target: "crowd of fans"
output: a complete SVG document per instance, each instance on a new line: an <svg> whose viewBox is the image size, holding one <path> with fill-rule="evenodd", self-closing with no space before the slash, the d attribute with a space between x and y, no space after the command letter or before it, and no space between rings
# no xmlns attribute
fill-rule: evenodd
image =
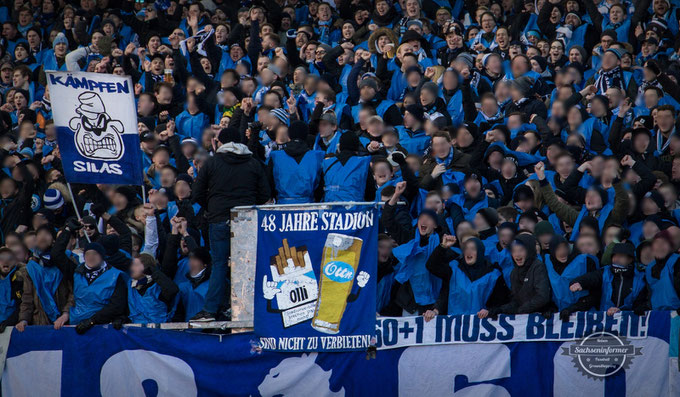
<svg viewBox="0 0 680 397"><path fill-rule="evenodd" d="M0 2L1 39L0 44L0 179L0 319L2 327L73 324L81 334L96 324L151 323L229 319L230 209L240 205L350 201L381 201L377 309L382 316L423 315L428 321L438 314L473 314L485 319L504 313L559 313L564 320L575 311L667 310L680 308L680 200L680 134L676 133L680 103L680 4L675 0L475 0L272 0L256 1L4 0ZM140 187L101 185L66 185L56 135L49 92L45 70L84 71L132 76L148 199L143 203Z"/></svg>

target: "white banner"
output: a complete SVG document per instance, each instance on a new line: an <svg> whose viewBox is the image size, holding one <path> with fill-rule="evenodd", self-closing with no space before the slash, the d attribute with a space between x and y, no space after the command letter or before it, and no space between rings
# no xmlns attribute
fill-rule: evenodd
<svg viewBox="0 0 680 397"><path fill-rule="evenodd" d="M138 185L142 182L141 150L139 144L136 109L133 86L130 77L107 74L78 72L59 72L47 71L47 78L58 142L67 181L75 183L100 183Z"/></svg>
<svg viewBox="0 0 680 397"><path fill-rule="evenodd" d="M547 341L572 341L597 332L607 332L630 339L647 338L648 321L649 315L638 316L631 312L620 312L608 317L605 312L577 312L566 322L561 321L557 313L547 319L539 313L519 315L499 315L496 321L490 318L480 319L475 315L462 315L438 316L426 323L423 316L411 317L378 317L376 327L376 345L378 349L389 349L422 345L476 343L528 342Z"/></svg>

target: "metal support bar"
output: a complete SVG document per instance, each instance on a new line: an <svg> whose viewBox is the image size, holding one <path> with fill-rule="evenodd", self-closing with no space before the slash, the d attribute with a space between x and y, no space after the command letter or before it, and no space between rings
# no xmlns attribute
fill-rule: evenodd
<svg viewBox="0 0 680 397"><path fill-rule="evenodd" d="M172 330L201 329L226 329L239 330L239 332L243 332L252 331L253 321L214 321L212 322L186 322L142 324L125 324L124 327L131 327L148 328Z"/></svg>
<svg viewBox="0 0 680 397"><path fill-rule="evenodd" d="M255 209L275 209L304 208L308 207L327 208L334 206L345 206L368 205L373 205L384 206L387 202L358 202L348 201L346 202L339 202L317 203L291 204L270 204L264 205L242 206L233 207L232 211ZM399 201L396 205L406 205L405 201Z"/></svg>

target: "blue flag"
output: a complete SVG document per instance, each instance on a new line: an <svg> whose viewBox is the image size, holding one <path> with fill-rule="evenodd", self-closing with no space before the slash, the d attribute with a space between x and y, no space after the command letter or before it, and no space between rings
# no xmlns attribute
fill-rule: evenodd
<svg viewBox="0 0 680 397"><path fill-rule="evenodd" d="M260 210L257 247L254 329L262 347L268 350L295 351L329 351L364 350L369 347L375 331L376 282L377 272L377 210L372 206L336 207L330 210Z"/></svg>

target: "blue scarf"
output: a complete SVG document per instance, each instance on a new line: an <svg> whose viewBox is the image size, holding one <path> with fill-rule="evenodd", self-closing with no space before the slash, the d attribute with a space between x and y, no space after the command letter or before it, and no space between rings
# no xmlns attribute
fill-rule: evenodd
<svg viewBox="0 0 680 397"><path fill-rule="evenodd" d="M441 164L443 163L447 168L453 159L454 155L454 151L453 146L450 150L450 151L446 158L442 159L439 158L435 156L435 160L437 164Z"/></svg>
<svg viewBox="0 0 680 397"><path fill-rule="evenodd" d="M595 86L597 87L599 92L604 93L609 88L615 87L625 91L624 78L622 70L619 65L610 71L600 71L599 77L595 80Z"/></svg>

